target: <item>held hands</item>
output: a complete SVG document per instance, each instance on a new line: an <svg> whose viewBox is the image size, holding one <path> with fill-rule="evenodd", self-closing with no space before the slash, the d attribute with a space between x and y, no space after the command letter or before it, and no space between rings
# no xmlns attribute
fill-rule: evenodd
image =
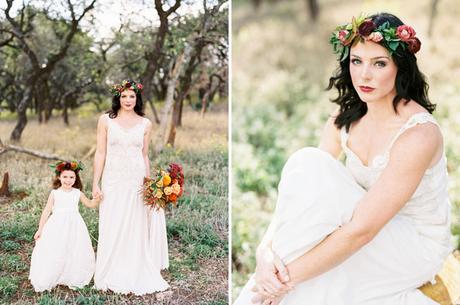
<svg viewBox="0 0 460 305"><path fill-rule="evenodd" d="M93 186L92 194L93 200L95 200L98 204L103 198L103 194L98 185L94 185L96 186Z"/></svg>
<svg viewBox="0 0 460 305"><path fill-rule="evenodd" d="M92 200L90 201L94 202L95 205L99 205L102 200L103 197L102 194L97 195L99 196L93 196Z"/></svg>
<svg viewBox="0 0 460 305"><path fill-rule="evenodd" d="M255 277L256 285L252 290L258 294L252 301L257 304L268 305L275 305L279 303L284 295L293 288L288 284L285 283L289 281L288 272L284 264L281 260L268 246L259 250L256 257L257 263Z"/></svg>

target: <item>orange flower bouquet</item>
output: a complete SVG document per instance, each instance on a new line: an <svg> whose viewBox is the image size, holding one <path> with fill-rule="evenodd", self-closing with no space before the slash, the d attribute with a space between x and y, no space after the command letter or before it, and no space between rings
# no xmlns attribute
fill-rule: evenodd
<svg viewBox="0 0 460 305"><path fill-rule="evenodd" d="M157 169L153 170L154 175L151 177L145 177L142 190L144 201L145 204L151 207L164 209L169 204L176 206L177 204L177 200L182 196L184 189L184 176L182 167L179 164L171 163L167 170Z"/></svg>

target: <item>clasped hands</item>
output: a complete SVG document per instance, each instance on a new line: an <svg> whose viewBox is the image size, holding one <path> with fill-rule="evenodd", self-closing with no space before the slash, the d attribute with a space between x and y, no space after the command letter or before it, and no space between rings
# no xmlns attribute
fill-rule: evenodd
<svg viewBox="0 0 460 305"><path fill-rule="evenodd" d="M94 198L95 200L101 202L99 201L103 200L103 194L99 187L100 186L93 186L92 196L93 200Z"/></svg>
<svg viewBox="0 0 460 305"><path fill-rule="evenodd" d="M271 305L275 305L279 304L286 293L293 289L292 285L288 283L289 279L288 271L286 267L279 257L269 248L267 247L259 250L256 257L257 263L255 275L255 279L256 285L252 288L252 292L256 292L256 296L252 300L252 304Z"/></svg>

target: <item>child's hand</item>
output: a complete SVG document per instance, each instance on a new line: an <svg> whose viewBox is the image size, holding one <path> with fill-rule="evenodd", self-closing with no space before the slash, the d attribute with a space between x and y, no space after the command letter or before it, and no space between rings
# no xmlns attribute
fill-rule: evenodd
<svg viewBox="0 0 460 305"><path fill-rule="evenodd" d="M41 236L42 230L39 229L39 231L38 229L34 236L34 240L36 240L40 238Z"/></svg>
<svg viewBox="0 0 460 305"><path fill-rule="evenodd" d="M93 188L92 192L93 198L103 197L102 196L103 194L99 187L100 186L95 185L97 186L93 186Z"/></svg>
<svg viewBox="0 0 460 305"><path fill-rule="evenodd" d="M102 200L102 196L103 198L102 194L101 194L94 196L91 201L97 205L95 206L99 205Z"/></svg>

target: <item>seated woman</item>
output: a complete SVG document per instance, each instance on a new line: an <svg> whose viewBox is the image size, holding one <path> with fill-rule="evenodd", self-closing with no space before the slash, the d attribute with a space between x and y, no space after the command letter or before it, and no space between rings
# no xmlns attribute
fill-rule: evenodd
<svg viewBox="0 0 460 305"><path fill-rule="evenodd" d="M331 39L335 52L339 53L340 65L337 74L330 79L329 89L335 87L339 94L334 101L339 107L326 124L319 148L303 148L289 158L282 172L276 209L273 219L257 251L257 266L255 274L244 288L234 304L333 305L418 305L436 304L416 288L433 279L450 251L450 205L447 192L447 171L442 136L438 124L431 114L436 107L427 98L428 86L418 68L415 55L421 44L413 29L392 14L382 13L366 18L358 18L336 30ZM343 150L346 156L345 166L337 160Z"/></svg>

